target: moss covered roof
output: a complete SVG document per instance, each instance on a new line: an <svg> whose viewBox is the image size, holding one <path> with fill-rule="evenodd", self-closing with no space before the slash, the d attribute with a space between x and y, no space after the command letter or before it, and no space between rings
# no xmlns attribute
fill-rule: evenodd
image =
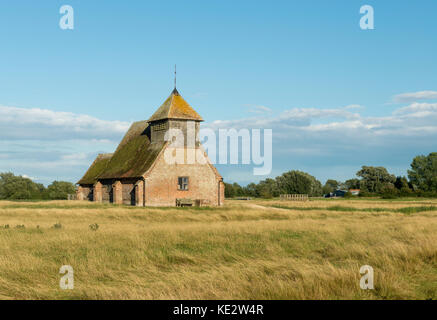
<svg viewBox="0 0 437 320"><path fill-rule="evenodd" d="M98 176L104 171L111 158L113 154L111 153L107 153L109 154L99 154L92 164L88 170L82 178L78 183L79 184L84 185L89 184L93 184L98 181L97 180Z"/></svg>
<svg viewBox="0 0 437 320"><path fill-rule="evenodd" d="M165 142L159 143L150 143L147 121L142 121L133 123L105 168L98 178L101 179L124 178L137 178L142 176L150 168L165 145Z"/></svg>
<svg viewBox="0 0 437 320"><path fill-rule="evenodd" d="M202 117L182 98L175 88L171 94L152 116L148 121L155 121L167 119L179 119L199 121L203 121Z"/></svg>
<svg viewBox="0 0 437 320"><path fill-rule="evenodd" d="M141 121L133 123L116 150L114 154L100 154L93 163L84 176L78 183L82 185L93 184L99 179L140 178L150 168L165 145L165 142L159 143L150 143L148 121Z"/></svg>

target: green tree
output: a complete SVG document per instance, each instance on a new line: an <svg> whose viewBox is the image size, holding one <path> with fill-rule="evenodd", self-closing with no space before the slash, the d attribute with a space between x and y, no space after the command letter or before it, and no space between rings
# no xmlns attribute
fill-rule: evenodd
<svg viewBox="0 0 437 320"><path fill-rule="evenodd" d="M42 199L44 194L45 189L43 185L35 183L31 179L20 176L16 176L12 173L0 173L0 199L23 200Z"/></svg>
<svg viewBox="0 0 437 320"><path fill-rule="evenodd" d="M360 183L361 189L373 193L381 193L383 188L393 186L394 182L396 181L396 177L388 172L386 168L382 167L362 166L361 170L357 172L357 176L361 177L362 179Z"/></svg>
<svg viewBox="0 0 437 320"><path fill-rule="evenodd" d="M382 194L382 198L385 199L393 199L399 196L400 194L399 190L392 184L391 185L387 184L384 186L383 186L381 191L379 192Z"/></svg>
<svg viewBox="0 0 437 320"><path fill-rule="evenodd" d="M340 184L338 181L332 179L328 179L323 187L323 194L328 194L333 192L338 189L338 188Z"/></svg>
<svg viewBox="0 0 437 320"><path fill-rule="evenodd" d="M242 186L235 182L236 183L233 183L234 196L244 196L246 195L246 191L245 190Z"/></svg>
<svg viewBox="0 0 437 320"><path fill-rule="evenodd" d="M233 185L228 183L224 183L225 187L225 198L231 198L235 197L235 193Z"/></svg>
<svg viewBox="0 0 437 320"><path fill-rule="evenodd" d="M257 185L254 183L250 183L243 189L244 191L245 192L241 195L253 197L258 197L257 190Z"/></svg>
<svg viewBox="0 0 437 320"><path fill-rule="evenodd" d="M279 191L276 180L274 179L269 178L264 180L260 181L256 187L256 192L258 197L265 198L270 198L279 196Z"/></svg>
<svg viewBox="0 0 437 320"><path fill-rule="evenodd" d="M399 192L400 195L405 196L411 195L413 192L410 187L409 184L409 183L406 177L402 177L398 176L395 181L394 185Z"/></svg>
<svg viewBox="0 0 437 320"><path fill-rule="evenodd" d="M75 185L69 182L61 181L54 181L53 183L49 185L46 191L46 193L49 199L54 200L66 200L68 196L68 194L73 194L77 191Z"/></svg>
<svg viewBox="0 0 437 320"><path fill-rule="evenodd" d="M284 194L307 194L311 196L322 196L322 186L320 182L316 178L312 176L307 173L299 171L289 171L276 178L277 185L279 193Z"/></svg>
<svg viewBox="0 0 437 320"><path fill-rule="evenodd" d="M426 156L422 155L414 158L411 164L411 170L408 170L408 176L412 185L413 185L424 191L437 191L437 152L433 152Z"/></svg>
<svg viewBox="0 0 437 320"><path fill-rule="evenodd" d="M354 189L360 189L360 180L356 178L354 178L345 181L345 185L347 190Z"/></svg>

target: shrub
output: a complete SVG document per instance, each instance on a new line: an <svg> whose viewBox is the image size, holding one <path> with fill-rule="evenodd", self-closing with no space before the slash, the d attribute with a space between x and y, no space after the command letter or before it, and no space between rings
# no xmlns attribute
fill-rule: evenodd
<svg viewBox="0 0 437 320"><path fill-rule="evenodd" d="M30 179L22 176L16 176L12 173L8 172L6 173L0 173L0 200L6 199L11 200L41 200L45 199L58 200L66 200L69 194L73 194L77 191L75 185L69 182L59 181L55 181L46 188L41 184L36 183Z"/></svg>
<svg viewBox="0 0 437 320"><path fill-rule="evenodd" d="M44 187L42 184L38 184L32 181L31 179L20 176L16 176L11 173L0 173L0 199L22 200L35 199L43 199Z"/></svg>
<svg viewBox="0 0 437 320"><path fill-rule="evenodd" d="M398 197L399 197L399 193L398 189L395 188L394 185L387 184L382 188L381 193L383 199L394 199Z"/></svg>
<svg viewBox="0 0 437 320"><path fill-rule="evenodd" d="M92 231L97 231L99 229L99 225L96 223L92 224L90 224L89 227Z"/></svg>
<svg viewBox="0 0 437 320"><path fill-rule="evenodd" d="M419 190L411 195L419 197L433 198L437 198L437 192L433 192L427 191Z"/></svg>
<svg viewBox="0 0 437 320"><path fill-rule="evenodd" d="M375 195L365 190L361 190L359 194L359 197L370 197Z"/></svg>
<svg viewBox="0 0 437 320"><path fill-rule="evenodd" d="M48 199L55 200L66 200L68 196L68 194L73 194L77 191L75 187L72 183L68 182L60 181L54 181L53 183L48 186L46 191L47 197Z"/></svg>
<svg viewBox="0 0 437 320"><path fill-rule="evenodd" d="M62 228L62 224L58 222L59 223L55 223L53 226L53 228L57 229L61 229Z"/></svg>

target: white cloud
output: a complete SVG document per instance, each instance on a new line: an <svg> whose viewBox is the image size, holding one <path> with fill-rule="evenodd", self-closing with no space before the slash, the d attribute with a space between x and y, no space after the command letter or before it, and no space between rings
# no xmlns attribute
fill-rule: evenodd
<svg viewBox="0 0 437 320"><path fill-rule="evenodd" d="M111 121L99 119L88 115L54 111L46 109L32 108L32 109L4 106L0 106L0 172L6 172L11 171L16 173L25 172L37 177L37 181L47 184L54 180L67 180L73 182L77 181L84 173L98 153L114 151L117 145L129 127L130 123L123 121Z"/></svg>
<svg viewBox="0 0 437 320"><path fill-rule="evenodd" d="M249 109L249 112L260 114L269 113L273 111L269 108L265 106L260 105L258 106L254 106Z"/></svg>
<svg viewBox="0 0 437 320"><path fill-rule="evenodd" d="M68 154L62 155L61 158L63 160L83 160L88 158L88 156L87 154L82 152L83 153L78 153Z"/></svg>
<svg viewBox="0 0 437 320"><path fill-rule="evenodd" d="M437 99L437 91L419 91L421 92L416 92L399 94L393 97L393 101L400 103L406 103L413 102L421 100L430 100Z"/></svg>
<svg viewBox="0 0 437 320"><path fill-rule="evenodd" d="M352 178L362 165L375 165L385 166L394 173L405 175L413 157L419 154L426 154L436 150L437 132L437 104L419 103L414 103L398 109L391 114L383 116L364 116L358 112L363 108L353 107L343 107L327 109L309 108L296 108L290 109L274 117L252 117L244 119L223 121L216 121L204 125L214 130L229 128L241 129L248 128L273 129L273 172L282 172L289 170L296 169L315 173L320 180L347 176ZM229 181L235 181L230 168L223 167L222 175Z"/></svg>
<svg viewBox="0 0 437 320"><path fill-rule="evenodd" d="M22 178L26 178L32 180L36 180L36 178L28 176L29 175L24 174L20 176L24 177Z"/></svg>
<svg viewBox="0 0 437 320"><path fill-rule="evenodd" d="M64 112L54 111L46 109L34 108L30 109L6 106L0 106L0 135L4 139L32 139L55 140L84 139L101 139L118 140L127 130L130 123L122 121L113 121L103 120L87 115Z"/></svg>
<svg viewBox="0 0 437 320"><path fill-rule="evenodd" d="M284 111L279 116L275 117L259 116L235 120L217 120L205 125L211 129L230 128L274 128L276 129L281 128L299 127L301 130L315 122L320 122L322 121L334 124L339 120L346 119L353 121L361 117L357 110L364 108L358 105L353 105L353 107L349 106L344 107L327 109L311 108L295 108ZM350 111L355 109L355 112Z"/></svg>
<svg viewBox="0 0 437 320"><path fill-rule="evenodd" d="M417 116L424 116L431 115L436 112L437 112L437 103L429 104L431 103L419 103L415 102L417 103L412 103L411 105L397 109L394 113L395 115L410 114L414 114Z"/></svg>
<svg viewBox="0 0 437 320"><path fill-rule="evenodd" d="M290 140L294 135L299 136L312 133L323 134L327 137L332 136L338 140L342 135L348 134L348 140L361 139L365 136L374 137L383 135L387 136L391 135L408 136L420 134L421 130L424 134L437 129L437 103L433 104L423 103L412 103L411 105L397 109L391 115L379 117L365 117L358 113L358 105L336 108L327 109L309 108L295 108L285 111L276 117L255 117L237 120L219 121L215 121L206 125L212 129L227 128L268 128L273 130L277 137L284 137Z"/></svg>

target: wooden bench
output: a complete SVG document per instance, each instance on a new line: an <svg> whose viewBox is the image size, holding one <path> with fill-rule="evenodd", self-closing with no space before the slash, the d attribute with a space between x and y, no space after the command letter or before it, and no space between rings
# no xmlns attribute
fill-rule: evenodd
<svg viewBox="0 0 437 320"><path fill-rule="evenodd" d="M184 198L177 198L176 201L176 206L179 207L189 206L193 206L194 202L190 199Z"/></svg>

